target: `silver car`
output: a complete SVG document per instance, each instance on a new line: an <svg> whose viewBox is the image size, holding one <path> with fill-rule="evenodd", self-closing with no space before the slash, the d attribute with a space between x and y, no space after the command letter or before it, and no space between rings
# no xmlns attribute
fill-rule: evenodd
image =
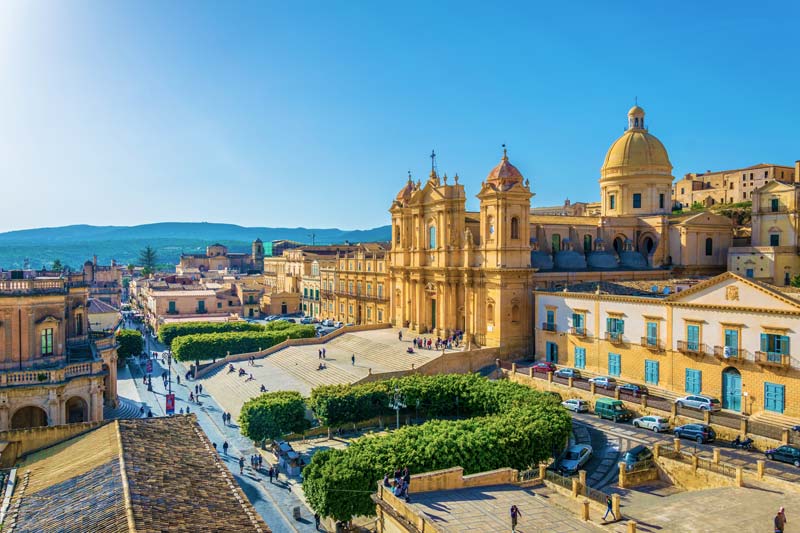
<svg viewBox="0 0 800 533"><path fill-rule="evenodd" d="M668 431L670 426L668 419L658 416L650 415L634 419L632 423L635 427L640 428L649 429L655 432Z"/></svg>
<svg viewBox="0 0 800 533"><path fill-rule="evenodd" d="M559 470L566 474L574 474L590 459L593 451L591 445L581 444L571 446L566 452L559 466Z"/></svg>
<svg viewBox="0 0 800 533"><path fill-rule="evenodd" d="M687 407L715 412L720 411L721 409L721 404L718 399L699 395L690 395L685 397L675 400L675 404L680 407Z"/></svg>
<svg viewBox="0 0 800 533"><path fill-rule="evenodd" d="M568 399L560 404L567 409L571 411L580 413L589 411L589 402L585 400L579 399Z"/></svg>
<svg viewBox="0 0 800 533"><path fill-rule="evenodd" d="M599 377L594 377L588 380L590 383L594 383L596 387L601 387L605 389L613 389L616 387L617 383L615 378L604 376L597 376Z"/></svg>

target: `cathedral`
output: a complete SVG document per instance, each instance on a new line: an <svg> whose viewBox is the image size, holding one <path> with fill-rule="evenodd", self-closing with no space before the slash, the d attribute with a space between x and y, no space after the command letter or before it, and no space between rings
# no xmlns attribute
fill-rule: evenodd
<svg viewBox="0 0 800 533"><path fill-rule="evenodd" d="M578 216L539 215L531 211L532 185L510 161L505 149L500 163L490 171L478 194L479 212L466 211L466 194L457 174L450 183L433 168L426 183L407 181L391 205L392 231L389 278L391 299L390 318L394 326L442 336L462 331L467 341L479 346L498 347L502 353L533 352L532 296L534 288L586 281L618 279L664 279L676 274L715 274L725 270L727 251L733 237L731 220L708 212L672 215L672 165L664 146L645 126L645 111L637 105L628 111L626 131L610 146L600 171L601 214Z"/></svg>

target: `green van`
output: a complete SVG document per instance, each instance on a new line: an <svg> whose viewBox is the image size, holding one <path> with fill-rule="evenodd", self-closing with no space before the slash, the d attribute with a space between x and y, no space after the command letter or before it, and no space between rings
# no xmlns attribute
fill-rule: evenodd
<svg viewBox="0 0 800 533"><path fill-rule="evenodd" d="M622 401L609 398L600 398L596 400L594 411L597 416L601 418L605 418L615 421L630 421L633 417L633 413L629 410L625 408Z"/></svg>

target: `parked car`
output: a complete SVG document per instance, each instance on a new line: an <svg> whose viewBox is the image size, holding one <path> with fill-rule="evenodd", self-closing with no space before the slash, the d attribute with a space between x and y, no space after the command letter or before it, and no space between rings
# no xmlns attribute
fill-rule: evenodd
<svg viewBox="0 0 800 533"><path fill-rule="evenodd" d="M679 438L684 438L697 441L699 443L704 443L713 442L716 436L715 431L710 426L703 424L688 424L674 428L674 435Z"/></svg>
<svg viewBox="0 0 800 533"><path fill-rule="evenodd" d="M300 320L301 325L302 324L311 324L312 322L312 318L310 317L305 317Z"/></svg>
<svg viewBox="0 0 800 533"><path fill-rule="evenodd" d="M618 385L617 390L623 393L627 393L633 395L634 397L638 397L644 394L648 394L648 389L644 386L636 384L629 383L627 384Z"/></svg>
<svg viewBox="0 0 800 533"><path fill-rule="evenodd" d="M334 327L336 328L340 328L344 325L343 322L339 321L338 321L334 323Z"/></svg>
<svg viewBox="0 0 800 533"><path fill-rule="evenodd" d="M640 428L649 429L655 432L668 431L669 429L669 420L663 417L651 415L635 418L633 422L634 427Z"/></svg>
<svg viewBox="0 0 800 533"><path fill-rule="evenodd" d="M770 449L765 452L765 456L769 459L792 464L797 467L800 467L800 448L789 445L783 445L774 449Z"/></svg>
<svg viewBox="0 0 800 533"><path fill-rule="evenodd" d="M580 379L581 375L579 371L573 368L563 368L555 371L554 374L555 376L563 378L567 378Z"/></svg>
<svg viewBox="0 0 800 533"><path fill-rule="evenodd" d="M577 444L568 448L560 462L559 470L565 474L574 474L592 457L592 446L585 444Z"/></svg>
<svg viewBox="0 0 800 533"><path fill-rule="evenodd" d="M686 407L716 412L721 410L721 404L718 399L699 395L691 395L675 400L675 404L680 407Z"/></svg>
<svg viewBox="0 0 800 533"><path fill-rule="evenodd" d="M615 378L603 376L598 376L589 379L588 381L595 384L596 387L600 387L606 389L612 389L616 386L616 382Z"/></svg>
<svg viewBox="0 0 800 533"><path fill-rule="evenodd" d="M551 372L555 372L557 369L555 363L541 361L534 364L532 368L534 372L541 372L546 373Z"/></svg>
<svg viewBox="0 0 800 533"><path fill-rule="evenodd" d="M563 406L568 410L575 412L589 412L589 402L585 400L577 399L569 399L562 402L562 406Z"/></svg>
<svg viewBox="0 0 800 533"><path fill-rule="evenodd" d="M605 418L613 420L614 422L631 420L633 417L633 413L629 410L625 408L622 401L609 398L600 398L596 400L594 411L599 418Z"/></svg>
<svg viewBox="0 0 800 533"><path fill-rule="evenodd" d="M322 322L322 324L323 326L328 327L332 327L336 324L335 323L334 321L330 319L327 319Z"/></svg>
<svg viewBox="0 0 800 533"><path fill-rule="evenodd" d="M623 460L626 466L626 470L632 470L636 465L653 459L653 454L651 450L644 445L639 445L632 448L625 453Z"/></svg>

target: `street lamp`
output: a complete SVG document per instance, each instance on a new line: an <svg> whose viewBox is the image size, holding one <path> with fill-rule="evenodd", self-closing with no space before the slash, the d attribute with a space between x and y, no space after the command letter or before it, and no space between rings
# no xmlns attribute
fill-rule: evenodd
<svg viewBox="0 0 800 533"><path fill-rule="evenodd" d="M389 404L389 408L396 410L396 429L399 429L399 417L400 409L406 407L401 395L399 388L395 387L393 397Z"/></svg>

